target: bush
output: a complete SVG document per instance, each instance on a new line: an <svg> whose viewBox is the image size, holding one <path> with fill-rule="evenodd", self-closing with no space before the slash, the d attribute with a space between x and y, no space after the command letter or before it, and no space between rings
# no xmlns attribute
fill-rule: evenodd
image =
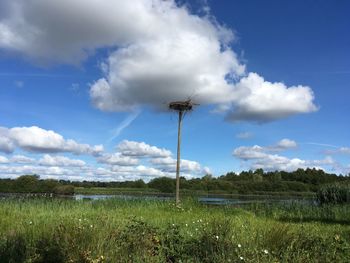
<svg viewBox="0 0 350 263"><path fill-rule="evenodd" d="M126 227L122 229L116 241L119 254L122 258L129 258L128 262L148 262L147 260L153 257L157 257L160 246L160 240L158 232L158 229L152 226L141 220L131 219L130 223Z"/></svg>
<svg viewBox="0 0 350 263"><path fill-rule="evenodd" d="M74 186L70 185L61 185L63 186L59 186L55 187L54 192L55 194L62 195L73 195L74 193Z"/></svg>
<svg viewBox="0 0 350 263"><path fill-rule="evenodd" d="M26 256L27 247L26 242L23 236L19 234L10 234L6 238L2 238L0 241L0 258L1 262L14 263L18 263L25 262Z"/></svg>
<svg viewBox="0 0 350 263"><path fill-rule="evenodd" d="M331 185L327 185L318 190L316 196L318 203L323 204L342 204L350 202L350 185L333 184Z"/></svg>

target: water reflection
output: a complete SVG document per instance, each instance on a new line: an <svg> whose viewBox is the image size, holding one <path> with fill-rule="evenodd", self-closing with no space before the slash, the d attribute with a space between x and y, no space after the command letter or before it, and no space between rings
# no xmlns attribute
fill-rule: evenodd
<svg viewBox="0 0 350 263"><path fill-rule="evenodd" d="M312 198L304 198L296 196L287 196L289 197L281 196L270 196L248 195L223 196L217 195L210 196L196 196L191 198L196 199L201 203L211 205L240 205L256 203L279 203L286 204L293 203L310 204L308 205L316 204L316 201ZM128 194L112 195L96 195L80 194L76 194L72 196L59 196L51 194L20 194L4 193L0 193L0 199L19 199L42 198L61 198L77 200L102 200L116 198L116 199L129 200L173 200L175 197L172 195L132 195Z"/></svg>

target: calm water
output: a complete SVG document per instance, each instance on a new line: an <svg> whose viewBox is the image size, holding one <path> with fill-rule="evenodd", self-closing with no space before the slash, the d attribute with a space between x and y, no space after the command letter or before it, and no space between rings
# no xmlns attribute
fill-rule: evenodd
<svg viewBox="0 0 350 263"><path fill-rule="evenodd" d="M197 196L199 202L210 205L242 205L254 203L292 203L296 202L310 205L315 203L314 199L310 198L303 198L290 196L286 197L276 196L268 196L246 195L237 195L233 196ZM58 198L66 198L76 200L98 200L109 199L113 198L127 200L173 200L174 196L145 195L97 195L77 194L73 196L54 196L51 194L16 194L0 193L0 199L17 198L31 198L35 197Z"/></svg>
<svg viewBox="0 0 350 263"><path fill-rule="evenodd" d="M197 197L199 202L206 204L213 205L241 205L255 203L287 203L298 202L308 204L313 204L315 199L309 198L291 197L261 196L257 196L241 195L243 196L226 197L210 196L212 197L201 196ZM128 200L135 200L139 199L146 200L173 200L175 197L163 196L145 196L121 195L82 195L78 194L73 196L75 200L82 200L86 199L93 200L97 200L113 198Z"/></svg>

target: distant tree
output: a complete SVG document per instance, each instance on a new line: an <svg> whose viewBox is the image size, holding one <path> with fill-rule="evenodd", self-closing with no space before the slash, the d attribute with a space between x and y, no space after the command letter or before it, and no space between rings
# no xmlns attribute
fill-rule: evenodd
<svg viewBox="0 0 350 263"><path fill-rule="evenodd" d="M39 181L39 176L37 175L25 175L21 176L16 179L15 180L14 186L14 190L18 192L29 192L31 193L36 192L38 191Z"/></svg>
<svg viewBox="0 0 350 263"><path fill-rule="evenodd" d="M56 187L55 188L53 192L56 194L61 195L73 195L74 193L74 186L72 185L59 185Z"/></svg>
<svg viewBox="0 0 350 263"><path fill-rule="evenodd" d="M211 184L213 180L213 176L210 174L206 174L206 175L202 177L202 183L204 187L204 188L208 193L211 189Z"/></svg>
<svg viewBox="0 0 350 263"><path fill-rule="evenodd" d="M175 179L170 178L166 177L161 177L153 179L148 183L148 187L157 189L160 191L166 193L170 193L174 192L176 183Z"/></svg>
<svg viewBox="0 0 350 263"><path fill-rule="evenodd" d="M38 192L47 193L53 193L55 188L59 185L59 182L57 180L51 179L47 179L45 180L41 180L39 183Z"/></svg>
<svg viewBox="0 0 350 263"><path fill-rule="evenodd" d="M147 184L141 179L134 181L132 186L135 188L147 188Z"/></svg>

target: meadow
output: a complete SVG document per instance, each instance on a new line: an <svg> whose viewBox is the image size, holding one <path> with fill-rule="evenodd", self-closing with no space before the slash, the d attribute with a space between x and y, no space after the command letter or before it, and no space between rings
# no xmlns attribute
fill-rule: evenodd
<svg viewBox="0 0 350 263"><path fill-rule="evenodd" d="M337 205L311 206L298 203L274 204L252 204L244 207L230 206L207 206L190 199L183 201L180 207L176 207L172 201L142 200L129 200L111 199L92 201L83 200L79 201L51 198L35 198L31 199L0 199L0 262L43 262L47 263L76 262L96 263L101 262L350 262L350 205Z"/></svg>

